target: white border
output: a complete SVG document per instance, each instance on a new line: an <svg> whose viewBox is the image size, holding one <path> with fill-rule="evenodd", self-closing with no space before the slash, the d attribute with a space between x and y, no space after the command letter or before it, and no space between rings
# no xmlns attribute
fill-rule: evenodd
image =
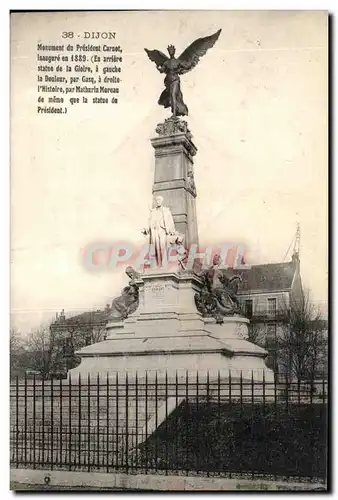
<svg viewBox="0 0 338 500"><path fill-rule="evenodd" d="M0 214L0 233L2 237L2 245L0 245L2 268L1 304L6 306L2 309L2 326L1 330L3 342L1 365L3 372L1 388L2 394L1 429L7 428L7 432L3 433L3 447L0 455L2 479L2 498L8 496L9 479L7 473L9 460L8 445L8 417L9 413L8 402L8 375L9 369L8 354L9 308L9 192L9 51L9 17L8 13L10 9L31 10L41 10L52 9L65 10L78 9L87 10L120 9L165 9L232 10L257 10L261 9L270 10L327 10L333 15L337 12L336 0L324 2L320 0L288 0L271 2L271 0L260 1L240 0L226 1L222 0L202 1L173 0L160 2L156 0L141 1L119 0L101 0L96 2L68 0L60 0L56 2L48 2L37 0L30 2L24 0L12 2L4 0L0 6L1 44L3 71L0 81L2 101L2 128L0 137L2 141L1 151L4 157L0 174L0 186L2 190ZM332 239L331 259L334 258L333 250L337 247L336 243L338 215L336 211L335 197L332 192L331 216L333 221L332 228L334 232ZM332 190L337 193L337 173L333 177L333 173L336 169L336 164L331 164L333 186ZM335 358L337 344L331 337L332 359L332 365ZM333 373L332 387L336 396L338 372ZM331 315L338 305L335 296L331 308ZM336 44L332 47L334 63L336 63ZM333 278L332 288L337 281L337 266ZM331 330L332 338L336 333L333 318ZM330 140L334 143L333 133L335 129L332 122L332 127ZM337 446L337 432L332 438ZM330 109L333 114L335 109ZM50 493L47 498L51 498Z"/></svg>

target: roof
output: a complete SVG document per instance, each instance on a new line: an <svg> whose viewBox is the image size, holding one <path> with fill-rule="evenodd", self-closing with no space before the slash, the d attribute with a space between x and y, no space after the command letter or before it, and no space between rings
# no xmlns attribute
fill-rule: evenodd
<svg viewBox="0 0 338 500"><path fill-rule="evenodd" d="M296 269L295 262L287 262L285 263L277 263L254 265L249 269L241 271L237 270L237 274L243 275L242 276L243 281L239 289L242 293L254 291L261 291L265 290L270 291L277 291L289 289L291 288Z"/></svg>

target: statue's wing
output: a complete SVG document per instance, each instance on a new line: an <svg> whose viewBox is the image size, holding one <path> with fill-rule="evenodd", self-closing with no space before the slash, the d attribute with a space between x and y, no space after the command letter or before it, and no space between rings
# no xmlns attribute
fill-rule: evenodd
<svg viewBox="0 0 338 500"><path fill-rule="evenodd" d="M212 35L202 38L195 40L189 47L185 49L183 53L179 56L178 60L180 64L180 68L179 73L183 74L191 70L198 64L200 57L206 54L207 50L213 47L219 36L221 32L221 29Z"/></svg>
<svg viewBox="0 0 338 500"><path fill-rule="evenodd" d="M165 63L164 62L168 60L168 57L162 52L158 50L149 50L145 48L144 50L145 50L148 56L151 61L155 62L156 66L161 66Z"/></svg>

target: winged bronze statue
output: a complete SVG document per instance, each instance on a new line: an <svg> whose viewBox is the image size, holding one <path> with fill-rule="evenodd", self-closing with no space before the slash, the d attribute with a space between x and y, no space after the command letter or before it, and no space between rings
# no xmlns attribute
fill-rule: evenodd
<svg viewBox="0 0 338 500"><path fill-rule="evenodd" d="M196 40L188 46L178 58L174 58L176 49L173 45L169 45L167 49L170 57L158 50L151 50L145 49L148 56L151 61L155 62L157 69L162 73L166 74L164 81L165 89L161 94L158 103L166 108L171 108L173 117L188 115L188 109L184 102L180 86L180 79L179 75L186 73L194 68L198 64L200 57L206 54L207 50L214 46L221 32L221 29L212 35L202 38Z"/></svg>

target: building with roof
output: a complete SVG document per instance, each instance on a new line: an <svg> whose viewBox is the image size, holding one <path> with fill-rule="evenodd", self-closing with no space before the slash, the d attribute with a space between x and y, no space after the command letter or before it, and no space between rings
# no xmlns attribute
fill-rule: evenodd
<svg viewBox="0 0 338 500"><path fill-rule="evenodd" d="M108 303L104 310L89 311L67 318L63 309L60 314L56 313L56 320L50 325L50 331L54 371L61 372L66 372L77 365L80 360L76 357L75 352L81 348L105 339L106 333L106 326L111 308Z"/></svg>
<svg viewBox="0 0 338 500"><path fill-rule="evenodd" d="M269 353L266 364L276 372L279 370L278 363L278 338L281 334L281 330L285 327L286 316L285 311L292 303L295 304L303 299L303 295L302 282L300 272L300 262L298 252L294 252L292 258L289 262L254 265L249 269L242 271L242 283L238 293L240 303L242 307L243 314L250 319L249 333L250 338L253 342L265 347Z"/></svg>

